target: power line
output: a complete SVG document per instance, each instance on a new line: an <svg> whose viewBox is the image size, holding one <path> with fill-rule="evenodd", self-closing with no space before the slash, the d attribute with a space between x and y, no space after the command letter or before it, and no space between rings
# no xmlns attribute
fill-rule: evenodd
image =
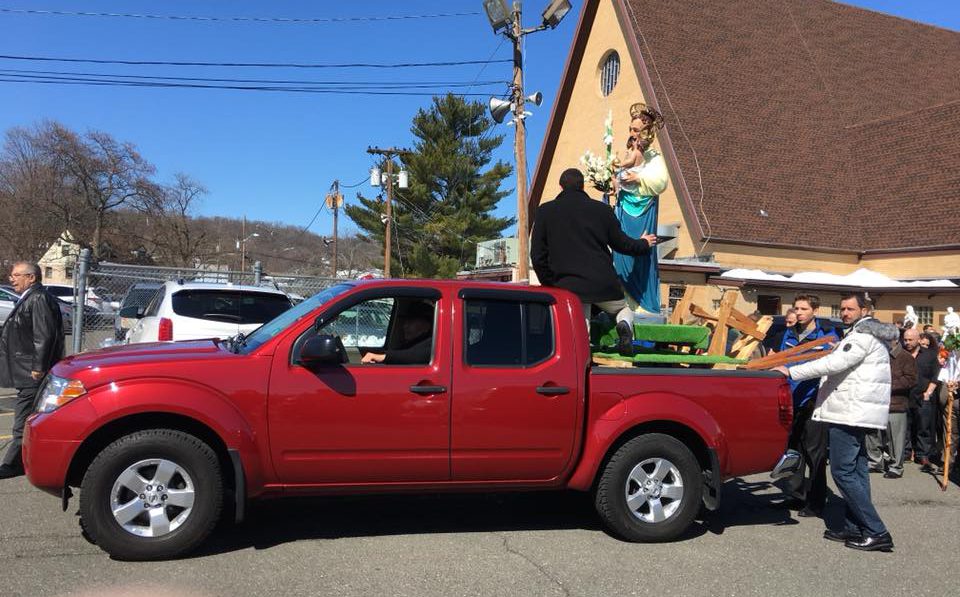
<svg viewBox="0 0 960 597"><path fill-rule="evenodd" d="M442 67L472 65L491 63L508 63L513 61L507 59L491 60L474 60L400 63L282 63L250 62L225 62L134 60L102 59L7 55L0 55L0 59L5 60L40 62L57 62L99 64L139 65L226 67L287 68L335 69L352 68L373 68L377 69L398 68Z"/></svg>
<svg viewBox="0 0 960 597"><path fill-rule="evenodd" d="M73 11L0 8L0 13L24 15L99 17L163 20L217 22L245 22L299 24L324 24L358 22L390 21L424 19L447 18L479 15L479 12L444 13L407 15L365 16L312 18L284 17L209 16L195 15L172 15Z"/></svg>
<svg viewBox="0 0 960 597"><path fill-rule="evenodd" d="M0 75L9 75L14 76L25 75L46 75L88 77L123 80L129 79L137 80L184 81L211 82L252 83L292 85L305 85L328 86L348 88L352 88L347 86L385 88L420 88L441 86L448 87L464 87L471 88L475 86L502 85L506 81L474 81L470 82L458 81L359 81L325 80L271 79L250 79L141 75L129 75L109 73L37 70L25 69L0 69Z"/></svg>
<svg viewBox="0 0 960 597"><path fill-rule="evenodd" d="M446 94L447 90L436 90L428 92L377 90L373 88L358 89L305 87L219 85L180 83L153 81L122 81L116 80L73 77L14 75L0 75L0 82L13 83L67 85L110 87L131 87L228 90L235 91L281 92L294 93L384 96L415 96L430 97ZM486 95L479 93L454 93L459 96L481 96Z"/></svg>

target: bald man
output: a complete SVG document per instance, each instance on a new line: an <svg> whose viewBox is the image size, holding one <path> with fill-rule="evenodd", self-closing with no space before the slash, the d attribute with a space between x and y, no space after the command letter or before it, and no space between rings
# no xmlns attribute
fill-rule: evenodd
<svg viewBox="0 0 960 597"><path fill-rule="evenodd" d="M921 335L919 329L910 328L904 331L903 346L914 358L917 366L917 382L910 394L908 417L911 425L910 435L914 453L914 461L921 465L921 470L925 472L936 472L936 467L930 461L931 456L935 456L936 444L935 430L937 407L936 395L937 383L940 367L937 357L938 347L922 347L920 343Z"/></svg>

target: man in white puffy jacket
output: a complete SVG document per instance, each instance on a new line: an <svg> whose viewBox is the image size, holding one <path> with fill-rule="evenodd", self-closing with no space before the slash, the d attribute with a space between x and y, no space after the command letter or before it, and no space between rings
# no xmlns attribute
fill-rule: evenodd
<svg viewBox="0 0 960 597"><path fill-rule="evenodd" d="M868 551L892 551L893 541L872 503L865 440L866 432L871 429L885 429L887 425L891 383L888 344L899 335L894 325L882 323L868 316L868 304L863 294L855 293L844 297L841 303L841 320L849 327L845 336L832 353L820 359L794 366L788 370L782 366L776 369L795 380L822 378L812 419L829 424L829 457L832 476L845 501L845 528L841 531L826 529L824 538L843 542L847 547Z"/></svg>

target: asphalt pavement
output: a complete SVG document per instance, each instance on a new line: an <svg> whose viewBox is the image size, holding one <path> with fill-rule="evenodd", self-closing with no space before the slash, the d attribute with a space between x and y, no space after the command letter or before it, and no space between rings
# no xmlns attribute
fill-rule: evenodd
<svg viewBox="0 0 960 597"><path fill-rule="evenodd" d="M64 513L58 499L34 489L22 478L0 481L0 595L7 597L148 595L152 597L403 595L417 596L500 595L813 596L943 596L960 591L960 486L955 482L943 493L934 478L910 464L903 479L891 481L872 474L874 500L896 543L895 553L861 553L822 539L823 520L802 518L776 505L783 497L764 474L726 482L721 512L706 515L682 540L667 544L629 544L605 534L588 496L574 493L340 497L269 502L253 507L247 523L220 528L198 554L180 561L145 563L115 562L79 534L76 497ZM10 435L9 397L0 393L0 436ZM832 495L826 519L834 524L842 514L842 500Z"/></svg>

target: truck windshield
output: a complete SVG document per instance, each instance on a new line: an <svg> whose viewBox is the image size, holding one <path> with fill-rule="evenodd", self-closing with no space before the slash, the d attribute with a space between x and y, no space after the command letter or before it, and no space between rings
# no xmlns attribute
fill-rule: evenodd
<svg viewBox="0 0 960 597"><path fill-rule="evenodd" d="M244 354L250 353L288 327L313 311L318 307L353 287L353 283L343 283L328 288L291 308L255 330L238 347L237 352Z"/></svg>

